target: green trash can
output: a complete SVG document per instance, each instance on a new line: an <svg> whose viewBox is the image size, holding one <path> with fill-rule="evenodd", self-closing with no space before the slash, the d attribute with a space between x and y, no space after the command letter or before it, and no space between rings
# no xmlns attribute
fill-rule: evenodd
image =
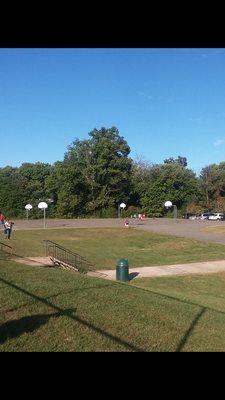
<svg viewBox="0 0 225 400"><path fill-rule="evenodd" d="M126 259L119 259L116 265L116 280L123 281L129 281L129 267L128 260Z"/></svg>

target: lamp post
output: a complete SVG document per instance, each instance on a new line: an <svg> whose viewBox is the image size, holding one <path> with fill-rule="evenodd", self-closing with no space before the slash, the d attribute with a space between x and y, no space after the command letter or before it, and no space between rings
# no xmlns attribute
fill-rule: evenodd
<svg viewBox="0 0 225 400"><path fill-rule="evenodd" d="M175 205L173 205L174 209L174 218L177 219L177 206Z"/></svg>
<svg viewBox="0 0 225 400"><path fill-rule="evenodd" d="M28 221L29 210L31 210L33 208L31 204L28 204L25 206L27 219Z"/></svg>
<svg viewBox="0 0 225 400"><path fill-rule="evenodd" d="M174 207L174 219L177 219L177 206L171 203L173 202L169 201L166 201L164 205L166 208Z"/></svg>
<svg viewBox="0 0 225 400"><path fill-rule="evenodd" d="M45 210L44 211L44 230L46 228L45 215L45 211L48 207L47 203L43 202L41 202L38 204L38 208L41 209Z"/></svg>
<svg viewBox="0 0 225 400"><path fill-rule="evenodd" d="M118 205L118 218L120 218L120 208L124 209L126 206L126 204L124 203L122 203Z"/></svg>

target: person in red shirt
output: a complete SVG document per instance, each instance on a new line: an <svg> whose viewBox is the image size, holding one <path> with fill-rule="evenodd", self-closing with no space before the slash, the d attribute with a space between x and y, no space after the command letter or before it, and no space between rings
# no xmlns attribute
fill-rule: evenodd
<svg viewBox="0 0 225 400"><path fill-rule="evenodd" d="M4 224L5 218L5 217L0 211L0 220L2 224Z"/></svg>

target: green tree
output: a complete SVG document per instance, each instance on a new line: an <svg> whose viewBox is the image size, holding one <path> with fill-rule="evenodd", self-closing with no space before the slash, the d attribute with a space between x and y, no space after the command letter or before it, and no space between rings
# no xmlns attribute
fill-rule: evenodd
<svg viewBox="0 0 225 400"><path fill-rule="evenodd" d="M26 193L27 179L19 174L18 168L15 168L8 166L7 167L0 169L0 198L1 210L6 216L10 217L14 217L22 215L24 211L25 201L26 197Z"/></svg>
<svg viewBox="0 0 225 400"><path fill-rule="evenodd" d="M220 164L212 164L205 167L201 170L200 177L200 182L202 190L204 194L205 200L205 207L210 210L216 208L220 206L215 204L222 204L225 196L225 162L221 162Z"/></svg>
<svg viewBox="0 0 225 400"><path fill-rule="evenodd" d="M60 217L70 217L77 216L85 214L85 209L87 190L79 169L76 163L72 163L56 162L50 174L47 178L45 184L46 193L53 199L55 206L54 211L54 215Z"/></svg>
<svg viewBox="0 0 225 400"><path fill-rule="evenodd" d="M22 178L26 180L26 185L24 194L25 202L24 207L27 203L31 203L33 206L32 212L30 213L33 217L37 217L40 215L40 211L38 210L37 206L40 201L47 201L48 195L46 190L45 183L47 178L50 174L52 170L52 165L45 163L38 162L36 163L24 163L18 168L18 172ZM53 206L48 208L48 215L51 215Z"/></svg>
<svg viewBox="0 0 225 400"><path fill-rule="evenodd" d="M139 157L132 162L131 179L130 202L133 206L137 207L141 207L141 199L148 190L151 183L151 172L153 165L153 164L148 161L146 161L142 158Z"/></svg>
<svg viewBox="0 0 225 400"><path fill-rule="evenodd" d="M179 156L177 157L179 158L175 159L172 157L164 160L164 163L167 164L172 164L177 163L183 166L184 167L188 166L187 165L187 159L188 158Z"/></svg>
<svg viewBox="0 0 225 400"><path fill-rule="evenodd" d="M86 212L92 214L97 212L100 215L103 210L111 207L116 208L119 201L128 201L129 196L131 177L130 179L132 161L128 156L130 152L130 148L125 140L119 133L117 128L113 127L108 129L102 128L99 130L95 129L89 133L90 139L81 141L77 138L69 147L64 159L65 165L74 165L80 173L85 188L86 200Z"/></svg>
<svg viewBox="0 0 225 400"><path fill-rule="evenodd" d="M163 215L165 212L164 205L165 201L169 200L176 205L178 209L183 210L189 202L193 201L200 196L200 190L198 181L193 171L188 169L183 168L183 166L178 163L173 163L169 164L156 165L151 168L150 175L150 179L148 188L141 198L141 203L145 211L149 215Z"/></svg>

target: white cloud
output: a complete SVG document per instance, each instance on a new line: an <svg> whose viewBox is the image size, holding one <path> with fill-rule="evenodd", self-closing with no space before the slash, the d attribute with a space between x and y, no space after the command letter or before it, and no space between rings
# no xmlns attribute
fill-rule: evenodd
<svg viewBox="0 0 225 400"><path fill-rule="evenodd" d="M217 140L212 144L217 147L220 146L225 143L225 139L219 139Z"/></svg>

